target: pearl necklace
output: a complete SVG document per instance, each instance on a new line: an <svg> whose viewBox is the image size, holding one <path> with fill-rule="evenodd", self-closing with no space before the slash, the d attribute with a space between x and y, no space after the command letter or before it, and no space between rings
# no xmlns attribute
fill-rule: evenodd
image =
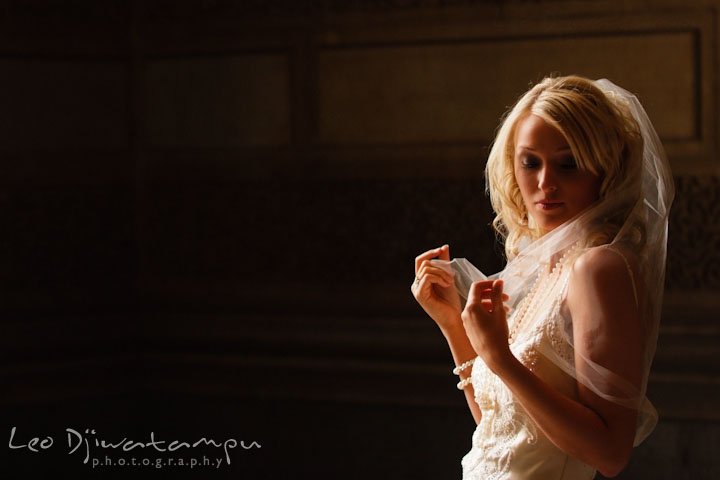
<svg viewBox="0 0 720 480"><path fill-rule="evenodd" d="M565 260L578 246L577 242L566 250L547 275L543 275L543 273L539 273L529 294L522 300L522 304L511 329L508 338L508 343L511 344L516 340L518 332L523 322L526 317L532 318L548 292L551 291L560 276ZM545 281L541 281L544 277Z"/></svg>

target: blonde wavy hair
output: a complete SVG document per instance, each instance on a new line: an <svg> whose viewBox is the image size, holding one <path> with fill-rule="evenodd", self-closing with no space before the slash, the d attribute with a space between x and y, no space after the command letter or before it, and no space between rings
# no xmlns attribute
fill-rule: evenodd
<svg viewBox="0 0 720 480"><path fill-rule="evenodd" d="M643 159L643 142L638 125L623 100L601 90L589 79L577 76L547 77L523 95L504 117L492 146L486 166L486 188L496 215L492 225L505 243L505 251L508 261L517 255L520 240L524 237L534 240L545 234L531 223L514 172L515 142L518 123L530 114L538 116L562 133L569 145L579 169L589 171L602 179L598 202L612 202L608 212L591 225L582 243L585 247L603 244L612 240L627 221L641 196L641 171ZM640 251L645 241L643 220L639 218L632 219L626 240Z"/></svg>

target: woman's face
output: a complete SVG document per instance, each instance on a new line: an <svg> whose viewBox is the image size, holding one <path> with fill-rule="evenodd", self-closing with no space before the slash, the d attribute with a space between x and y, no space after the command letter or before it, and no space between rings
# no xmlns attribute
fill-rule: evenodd
<svg viewBox="0 0 720 480"><path fill-rule="evenodd" d="M584 210L598 199L601 179L589 171L583 171L578 168L568 144L561 132L539 117L531 114L519 120L516 131L514 166L515 177L520 189L527 210L537 225L545 232L551 231Z"/></svg>

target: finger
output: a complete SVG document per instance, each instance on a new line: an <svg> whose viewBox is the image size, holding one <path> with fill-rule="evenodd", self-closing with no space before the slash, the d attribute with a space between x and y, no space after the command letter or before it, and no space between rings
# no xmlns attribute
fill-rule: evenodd
<svg viewBox="0 0 720 480"><path fill-rule="evenodd" d="M440 248L440 253L438 257L440 259L449 261L450 259L449 250L449 246L450 245L446 244L441 247Z"/></svg>
<svg viewBox="0 0 720 480"><path fill-rule="evenodd" d="M430 273L423 276L423 279L428 279L432 283L441 285L444 287L449 287L451 286L451 282L449 281L441 275Z"/></svg>
<svg viewBox="0 0 720 480"><path fill-rule="evenodd" d="M446 282L451 283L454 281L454 275L450 272L448 272L442 268L435 265L428 260L425 260L421 266L416 276L418 279L422 279L424 277L428 275L434 275L440 277L446 281Z"/></svg>
<svg viewBox="0 0 720 480"><path fill-rule="evenodd" d="M497 280L493 283L492 290L492 302L494 311L500 311L503 307L502 292L503 284L503 280Z"/></svg>
<svg viewBox="0 0 720 480"><path fill-rule="evenodd" d="M478 288L476 287L476 283L472 283L470 286L467 296L467 305L469 305L475 302L476 297L480 297L480 292Z"/></svg>
<svg viewBox="0 0 720 480"><path fill-rule="evenodd" d="M492 287L484 289L478 291L481 299L491 299L494 293ZM508 295L503 293L501 298L504 301L510 300Z"/></svg>
<svg viewBox="0 0 720 480"><path fill-rule="evenodd" d="M492 280L481 280L483 281L479 281L473 282L472 287L479 289L480 291L484 290L488 290L492 289L492 286L494 281Z"/></svg>
<svg viewBox="0 0 720 480"><path fill-rule="evenodd" d="M452 272L449 272L443 268L438 266L435 264L430 262L430 260L425 260L418 271L418 278L429 273L442 276L444 278L449 282L452 282L455 276Z"/></svg>
<svg viewBox="0 0 720 480"><path fill-rule="evenodd" d="M428 274L438 275L444 278L448 283L453 283L454 275L441 268L434 265L428 261L425 261L418 272L418 279Z"/></svg>
<svg viewBox="0 0 720 480"><path fill-rule="evenodd" d="M469 290L468 294L467 303L481 302L483 295L483 291L491 288L492 281L478 281L472 283Z"/></svg>
<svg viewBox="0 0 720 480"><path fill-rule="evenodd" d="M495 281L491 280L483 281L474 282L471 288L475 288L475 294L481 299L487 299L492 298L494 290L493 290L495 282L503 282L498 280ZM504 302L509 300L509 296L502 292L501 297L502 301Z"/></svg>
<svg viewBox="0 0 720 480"><path fill-rule="evenodd" d="M429 250L420 255L416 257L415 262L415 272L417 273L423 261L431 259L439 256L443 247L440 247L435 249Z"/></svg>
<svg viewBox="0 0 720 480"><path fill-rule="evenodd" d="M464 322L468 322L475 318L479 319L490 313L492 306L491 300L482 298L483 282L474 282L469 289L467 300L464 310L463 309L464 316L462 317Z"/></svg>
<svg viewBox="0 0 720 480"><path fill-rule="evenodd" d="M428 274L417 278L419 278L416 289L418 293L423 292L426 294L428 293L430 288L435 284L445 287L449 287L450 285L447 281L440 276L432 274Z"/></svg>

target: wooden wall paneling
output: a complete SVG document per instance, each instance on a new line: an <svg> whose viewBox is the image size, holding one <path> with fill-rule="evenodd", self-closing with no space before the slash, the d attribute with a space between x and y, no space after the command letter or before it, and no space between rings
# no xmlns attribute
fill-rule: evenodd
<svg viewBox="0 0 720 480"><path fill-rule="evenodd" d="M128 153L125 149L103 148L94 148L46 150L36 143L38 150L13 150L2 152L3 160L0 164L0 185L5 186L6 192L11 189L26 188L42 188L63 186L74 188L103 185L110 188L122 187L130 190L134 181L134 165L128 161Z"/></svg>
<svg viewBox="0 0 720 480"><path fill-rule="evenodd" d="M18 150L45 150L75 148L112 149L128 148L127 115L127 70L124 61L97 59L86 60L29 58L0 58L0 69L3 73L0 101L5 106L0 127L0 143L3 149Z"/></svg>
<svg viewBox="0 0 720 480"><path fill-rule="evenodd" d="M0 375L5 386L0 400L5 404L38 404L91 397L127 394L134 391L140 386L142 377L137 359L136 344L137 333L135 325L127 315L105 312L93 315L83 314L59 314L58 309L44 314L32 311L28 314L5 314L0 329L4 362L0 367Z"/></svg>
<svg viewBox="0 0 720 480"><path fill-rule="evenodd" d="M130 112L129 101L130 82L127 60L127 6L124 2L102 1L94 2L66 2L52 6L44 2L5 2L0 17L0 101L4 105L0 126L1 176L0 219L3 225L0 305L3 313L2 332L4 361L0 367L4 388L2 402L19 406L21 411L30 411L33 405L132 392L133 368L127 357L127 347L131 343L130 316L123 314L133 305L133 196L134 168L129 163ZM97 312L91 320L86 312Z"/></svg>
<svg viewBox="0 0 720 480"><path fill-rule="evenodd" d="M720 377L717 373L720 366L720 349L717 344L720 339L720 330L717 326L717 315L708 314L708 310L703 311L702 318L688 318L687 311L672 317L664 316L659 341L648 388L649 397L664 418L720 420L716 407L720 398Z"/></svg>
<svg viewBox="0 0 720 480"><path fill-rule="evenodd" d="M611 15L591 18L580 13L542 17L541 21L506 18L465 19L445 14L438 23L429 10L412 16L414 23L398 26L377 16L362 16L361 25L329 18L314 27L312 41L307 25L296 26L274 38L244 34L227 23L220 32L204 27L189 31L178 27L164 44L162 28L150 35L154 23L142 23L136 44L135 87L138 137L136 162L151 176L138 175L139 188L151 193L155 183L196 185L194 193L175 191L175 195L201 198L213 190L211 183L243 178L243 163L288 165L299 156L313 176L334 169L337 178L405 178L434 170L427 165L450 158L458 176L470 172L480 178L477 168L500 114L541 70L571 70L595 76L609 75L625 86L642 85L640 93L668 145L672 157L702 161L714 148L716 106L714 57L715 11L679 9L677 13L630 13L618 22ZM141 275L138 283L171 305L182 294L194 308L242 308L244 298L252 302L253 291L229 301L239 286L224 269L216 279L155 278ZM103 130L97 148L125 149L130 123L123 135L113 136L115 127ZM53 148L96 148L77 134L55 141ZM142 211L167 192L160 189L151 195L138 195L138 208ZM85 101L94 109L122 110L121 102L106 98L103 102ZM212 163L237 166L214 175L206 173ZM109 60L119 78L128 78L122 62ZM270 290L260 290L256 304L274 301ZM225 192L200 209L221 208ZM390 304L403 311L407 299L398 295ZM20 150L32 143L21 135L15 139ZM199 261L192 268L207 268L225 257L219 256L206 265ZM79 78L78 89L88 96L87 79ZM128 85L114 84L104 91L125 91ZM358 342L372 345L373 337L360 335ZM380 330L399 339L404 337L401 331ZM102 80L116 75L92 69ZM140 229L138 242L148 241L147 230ZM153 342L162 342L162 332L157 331ZM218 286L205 296L202 288ZM172 258L158 266L162 273ZM300 358L311 359L311 353L303 351ZM300 289L294 301L299 301L305 291ZM330 360L324 357L317 361L326 366ZM108 60L100 57L98 63L106 67ZM10 62L35 60L8 58ZM60 75L74 80L72 72ZM360 295L350 302L362 303Z"/></svg>
<svg viewBox="0 0 720 480"><path fill-rule="evenodd" d="M128 36L127 27L131 8L130 1L100 0L85 0L48 2L44 0L7 0L2 3L0 14L0 50L4 54L23 56L48 56L58 58L65 58L75 56L108 56L119 57L126 53Z"/></svg>
<svg viewBox="0 0 720 480"><path fill-rule="evenodd" d="M2 310L7 312L82 311L126 309L133 303L134 254L133 192L127 185L111 183L102 178L83 179L83 184L72 178L61 177L61 181L47 184L35 181L25 186L4 187L0 196L0 219L5 228L0 256L3 267L0 276ZM102 161L102 157L96 156L95 160Z"/></svg>
<svg viewBox="0 0 720 480"><path fill-rule="evenodd" d="M278 146L286 145L290 138L290 122L287 54L282 53L240 54L234 55L204 56L148 60L146 116L148 142L154 147L205 147Z"/></svg>
<svg viewBox="0 0 720 480"><path fill-rule="evenodd" d="M620 18L600 15L592 17L582 15L550 17L535 22L524 19L479 19L474 23L458 18L434 23L413 18L416 23L393 29L384 25L342 23L336 27L328 23L318 33L316 39L322 60L319 67L322 97L319 102L327 123L320 128L318 143L363 146L371 145L407 145L419 141L456 143L470 139L488 144L498 117L530 83L550 72L579 73L594 77L608 77L638 94L656 124L671 157L693 158L700 161L713 151L715 123L713 109L715 103L713 58L714 10L679 9L671 15L654 13L627 13ZM451 89L461 92L466 102L455 109L445 106L457 102ZM451 127L431 127L449 113ZM356 116L342 116L342 110L355 110ZM422 82L430 74L435 82Z"/></svg>
<svg viewBox="0 0 720 480"><path fill-rule="evenodd" d="M462 203L475 200L473 177L481 188L482 159L500 113L541 72L570 69L593 76L607 75L640 94L662 134L679 178L679 192L693 200L678 203L679 220L670 233L682 247L673 250L673 278L649 393L664 419L717 420L718 382L716 260L710 248L717 238L714 220L719 102L717 94L717 1L693 9L678 1L650 9L642 2L617 7L607 2L518 2L498 7L482 1L462 1L469 9L408 7L408 2L369 1L346 10L336 2L314 2L307 10L291 2L297 17L252 25L242 14L243 3L135 2L129 67L122 2L103 1L89 17L79 14L75 2L63 2L82 22L100 22L89 38L53 27L46 37L29 35L7 23L0 62L9 114L0 132L5 161L2 167L5 237L3 312L31 312L32 319L6 316L2 324L4 403L17 405L130 394L138 405L166 393L182 408L190 397L303 399L464 408L449 371L450 357L438 331L410 300L403 266L409 250L454 230L466 251L487 239L479 237L487 211L473 225L453 226L457 218L444 216L426 228L417 227L419 218L440 217L432 202L418 199L437 194L465 218L479 213ZM421 184L418 179L446 176L470 181ZM104 310L96 316L63 314L80 308ZM306 247L300 256L282 249L297 241ZM374 280L359 291L348 279ZM255 202L269 202L266 210L247 211ZM270 5L281 14L289 3L278 0ZM320 239L335 249L325 260ZM132 295L144 297L136 316ZM242 275L270 272L262 281ZM693 318L685 316L689 303L698 310ZM312 272L314 281L298 277L296 272ZM268 230L243 232L246 225ZM42 74L54 81L39 86ZM301 172L303 181L286 181Z"/></svg>
<svg viewBox="0 0 720 480"><path fill-rule="evenodd" d="M147 352L146 360L154 367L148 371L147 386L149 390L220 393L243 397L263 397L283 395L293 399L331 399L349 401L459 406L463 398L452 394L453 379L445 374L451 366L445 354L445 345L432 323L392 317L376 318L308 316L300 313L294 316L245 313L235 315L221 314L209 317L196 314L179 313L153 318L143 335L154 347ZM423 388L423 382L434 385L439 388ZM201 321L205 327L200 331L195 327ZM271 370L275 375L266 375Z"/></svg>
<svg viewBox="0 0 720 480"><path fill-rule="evenodd" d="M538 72L574 72L593 77L604 75L623 85L649 84L651 90L646 93L650 114L657 119L657 129L664 138L682 141L697 141L694 65L694 38L689 31L601 37L579 35L572 39L551 37L450 45L386 46L337 49L321 53L320 76L320 143L383 144L480 142L488 143L501 115ZM661 84L645 81L667 72ZM600 54L609 51L617 52L617 56L605 59Z"/></svg>

